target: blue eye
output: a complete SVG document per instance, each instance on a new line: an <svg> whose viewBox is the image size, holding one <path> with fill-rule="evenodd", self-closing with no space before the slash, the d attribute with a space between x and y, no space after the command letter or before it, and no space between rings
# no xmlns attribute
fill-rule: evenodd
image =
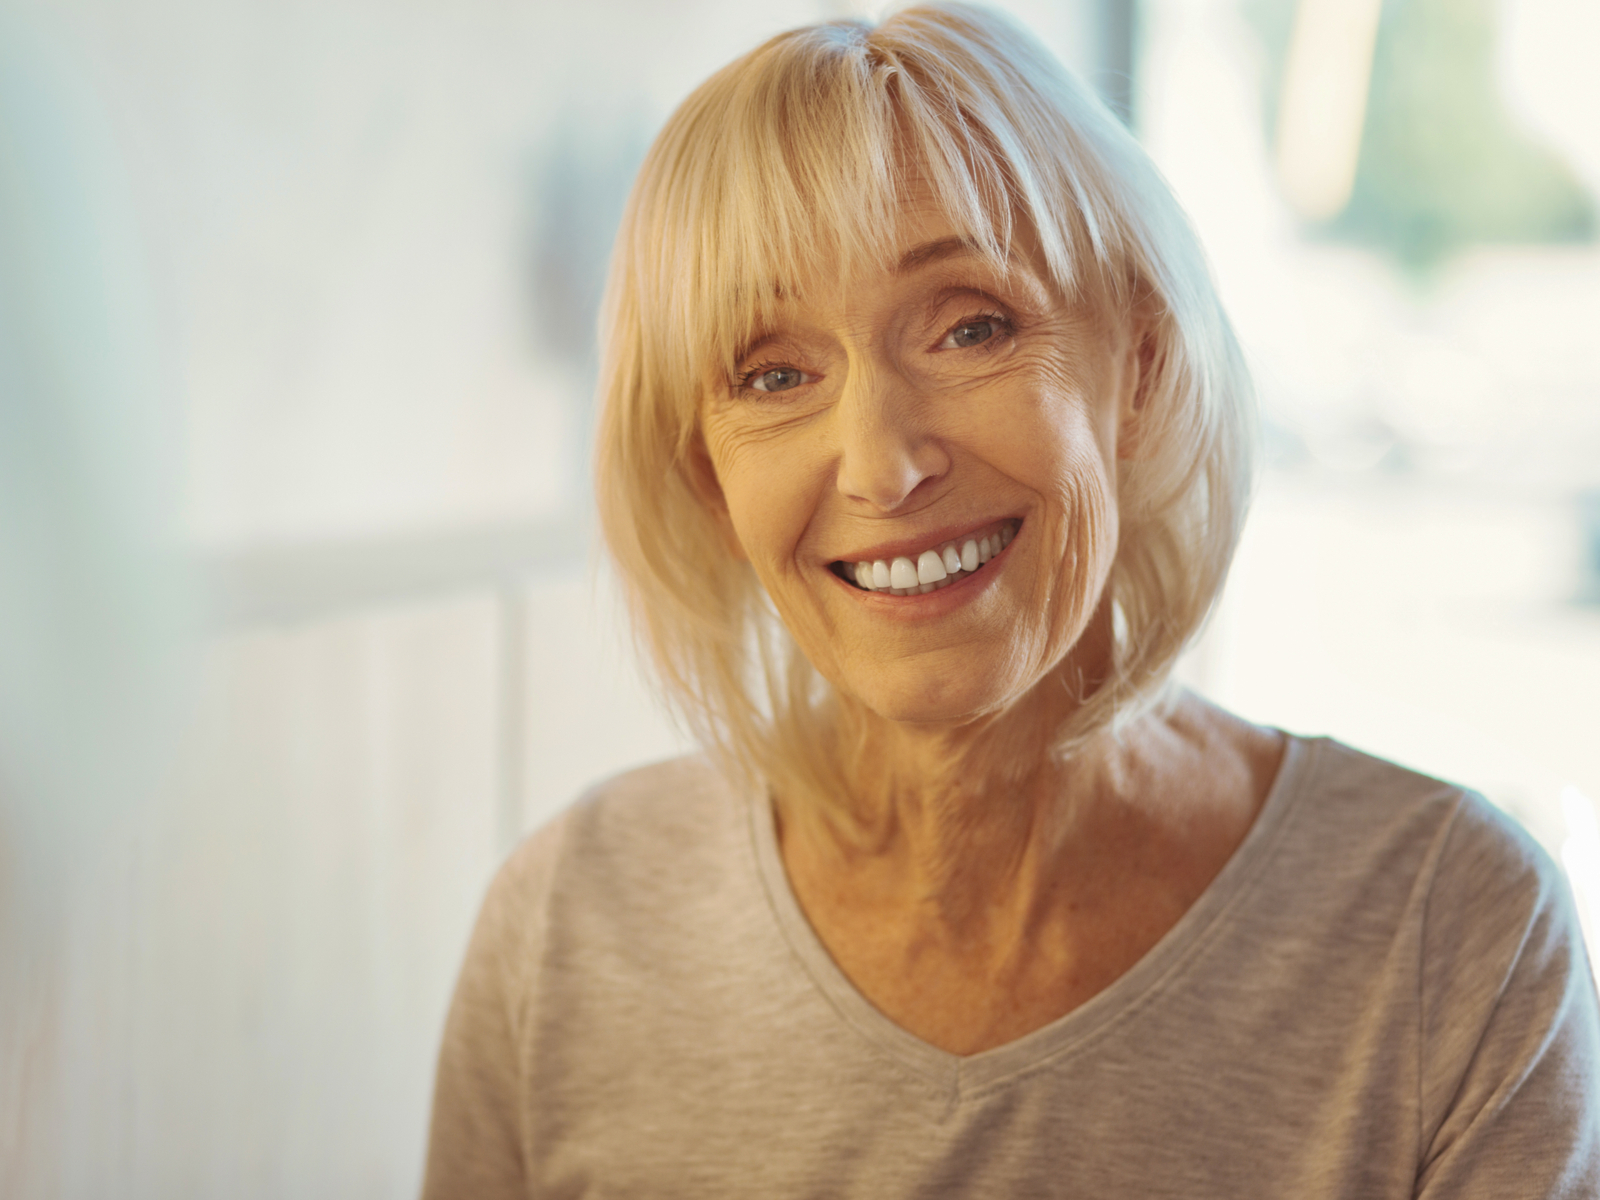
<svg viewBox="0 0 1600 1200"><path fill-rule="evenodd" d="M966 322L952 329L939 346L943 349L957 349L968 348L979 345L991 339L998 331L998 324L994 319L984 318Z"/></svg>
<svg viewBox="0 0 1600 1200"><path fill-rule="evenodd" d="M799 369L791 367L779 367L760 372L749 379L749 386L756 390L769 393L779 392L791 389L803 383L806 377Z"/></svg>

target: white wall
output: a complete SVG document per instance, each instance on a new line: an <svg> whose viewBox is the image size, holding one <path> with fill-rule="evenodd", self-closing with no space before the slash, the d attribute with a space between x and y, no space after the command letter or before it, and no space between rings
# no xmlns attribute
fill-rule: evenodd
<svg viewBox="0 0 1600 1200"><path fill-rule="evenodd" d="M82 870L46 884L54 906L22 935L0 921L8 977L0 994L0 1192L8 1198L402 1197L418 1187L433 1056L459 957L485 883L513 840L601 776L684 748L644 692L619 633L605 578L591 571L586 471L593 300L622 196L653 129L709 71L778 30L857 7L804 1L562 4L505 0L10 0L7 11L53 49L50 68L103 124L106 138L62 150L115 170L115 202L149 286L143 301L121 300L122 321L149 327L157 359L146 380L178 414L179 522L196 563L207 629L189 674L194 717L157 788L123 805L132 816L59 841ZM1089 61L1077 4L1022 5L1076 61ZM27 823L11 823L0 842L35 849Z"/></svg>

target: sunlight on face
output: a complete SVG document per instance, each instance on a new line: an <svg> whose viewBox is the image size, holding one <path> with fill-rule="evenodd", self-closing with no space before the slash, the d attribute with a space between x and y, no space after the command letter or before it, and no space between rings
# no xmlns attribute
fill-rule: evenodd
<svg viewBox="0 0 1600 1200"><path fill-rule="evenodd" d="M1086 638L1117 547L1115 468L1119 428L1132 412L1137 380L1126 329L1061 300L1035 263L1018 257L1006 271L967 246L926 199L909 206L897 242L901 253L896 267L802 281L740 357L734 376L709 389L701 405L702 426L728 526L805 655L841 692L887 720L957 724L1011 707L1072 653L1091 654Z"/></svg>

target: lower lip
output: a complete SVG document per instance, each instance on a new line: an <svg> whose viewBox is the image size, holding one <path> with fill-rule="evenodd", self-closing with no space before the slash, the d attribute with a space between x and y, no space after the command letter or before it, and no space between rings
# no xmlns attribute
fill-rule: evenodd
<svg viewBox="0 0 1600 1200"><path fill-rule="evenodd" d="M1016 542L1016 536L1005 547L978 571L967 575L956 582L930 592L895 596L886 591L867 591L848 583L830 570L829 575L855 598L883 612L910 617L934 617L963 604L997 575L992 570L1009 554L1010 546Z"/></svg>

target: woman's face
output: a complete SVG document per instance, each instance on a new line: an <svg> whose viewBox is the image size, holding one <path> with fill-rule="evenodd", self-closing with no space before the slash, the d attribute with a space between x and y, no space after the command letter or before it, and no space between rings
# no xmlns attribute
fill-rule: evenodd
<svg viewBox="0 0 1600 1200"><path fill-rule="evenodd" d="M835 686L887 720L959 724L1010 707L1070 654L1090 654L1084 635L1102 595L1117 544L1116 456L1135 407L1138 352L1127 327L1061 301L1034 257L1017 257L1005 273L966 246L926 196L904 213L895 268L802 281L739 358L736 376L709 384L700 409L704 440L721 494L712 500L806 656Z"/></svg>

